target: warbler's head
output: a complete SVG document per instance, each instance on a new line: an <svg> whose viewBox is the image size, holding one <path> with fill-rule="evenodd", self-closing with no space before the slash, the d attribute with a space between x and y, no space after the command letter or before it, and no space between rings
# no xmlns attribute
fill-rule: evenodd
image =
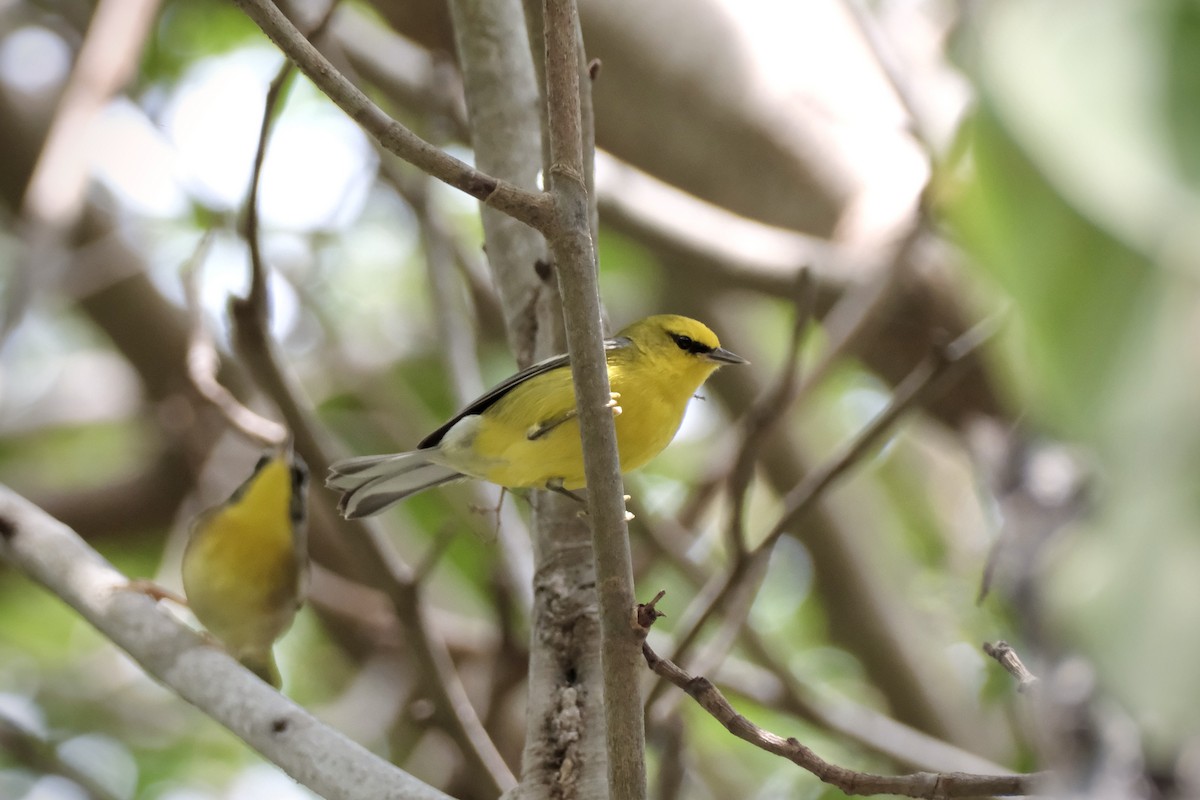
<svg viewBox="0 0 1200 800"><path fill-rule="evenodd" d="M668 365L672 370L694 372L706 376L723 364L747 364L747 360L721 347L718 337L703 323L687 317L676 315L654 315L641 320L630 325L617 334L617 338L628 339L636 349L663 365Z"/></svg>
<svg viewBox="0 0 1200 800"><path fill-rule="evenodd" d="M289 518L294 526L303 525L305 517L305 501L308 477L307 467L298 454L292 454L290 447L277 452L263 455L258 461L251 476L236 490L226 505L238 505L268 513L278 513L286 508Z"/></svg>

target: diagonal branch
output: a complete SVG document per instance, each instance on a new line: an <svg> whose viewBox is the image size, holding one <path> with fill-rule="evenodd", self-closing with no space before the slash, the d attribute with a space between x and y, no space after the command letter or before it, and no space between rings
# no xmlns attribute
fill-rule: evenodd
<svg viewBox="0 0 1200 800"><path fill-rule="evenodd" d="M389 116L343 75L301 34L271 0L234 0L314 84L387 149L436 178L538 230L547 230L553 218L548 197L527 191L475 169L424 140Z"/></svg>
<svg viewBox="0 0 1200 800"><path fill-rule="evenodd" d="M95 776L64 758L57 742L35 732L24 724L0 711L0 752L4 752L12 762L41 773L61 776L75 784L82 790L86 800L122 800L98 781ZM62 731L56 731L55 736L62 736Z"/></svg>
<svg viewBox="0 0 1200 800"><path fill-rule="evenodd" d="M254 676L221 649L211 645L144 594L126 590L129 580L87 545L70 529L9 489L0 484L0 558L56 594L108 638L131 655L150 675L226 727L298 781L329 800L450 800L448 796L380 758L323 723Z"/></svg>
<svg viewBox="0 0 1200 800"><path fill-rule="evenodd" d="M997 318L989 318L933 354L919 365L897 386L891 402L870 424L819 469L812 472L783 498L784 512L759 545L746 556L737 560L722 582L706 593L707 600L678 637L673 659L680 660L693 646L704 623L716 610L722 608L748 576L757 575L765 566L778 539L793 528L835 482L863 460L906 412L917 405L933 391L943 385L991 336L997 323ZM650 699L654 699L661 690L657 686Z"/></svg>
<svg viewBox="0 0 1200 800"><path fill-rule="evenodd" d="M324 535L312 537L314 542L338 541L356 571L390 598L398 620L410 635L410 648L422 673L446 731L459 746L473 778L489 793L500 792L514 785L516 780L484 729L457 672L444 640L430 626L419 581L377 530L367 523L335 520L327 505L314 505L313 527ZM232 297L229 306L235 350L249 368L250 374L276 405L295 438L295 447L318 474L325 472L330 462L319 426L311 412L311 405L301 400L302 392L292 379L268 333L269 309L266 268L261 253L257 208L258 187L269 134L290 69L281 69L266 99L257 155L250 188L243 233L250 245L252 275L250 292L245 298ZM346 526L364 529L361 535L338 537L338 531Z"/></svg>
<svg viewBox="0 0 1200 800"><path fill-rule="evenodd" d="M659 657L645 641L642 648L647 665L656 673L684 691L734 735L766 751L790 760L824 781L851 795L889 794L917 798L951 798L1023 795L1032 794L1045 774L979 775L958 772L948 773L921 772L898 776L885 776L855 771L828 762L794 738L785 738L761 728L736 711L718 688L705 677L692 675L671 661Z"/></svg>
<svg viewBox="0 0 1200 800"><path fill-rule="evenodd" d="M1017 689L1020 692L1026 692L1038 684L1038 678L1025 665L1013 647L1004 641L998 641L994 644L985 642L982 646L982 651L994 659L1018 681Z"/></svg>

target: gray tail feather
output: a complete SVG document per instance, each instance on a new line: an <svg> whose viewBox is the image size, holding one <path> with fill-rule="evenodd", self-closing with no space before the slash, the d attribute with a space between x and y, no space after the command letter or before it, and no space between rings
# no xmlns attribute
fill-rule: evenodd
<svg viewBox="0 0 1200 800"><path fill-rule="evenodd" d="M377 514L408 497L426 489L467 477L453 469L429 462L426 452L414 451L392 455L359 457L337 462L331 466L326 485L343 493L338 506L339 512L348 520Z"/></svg>

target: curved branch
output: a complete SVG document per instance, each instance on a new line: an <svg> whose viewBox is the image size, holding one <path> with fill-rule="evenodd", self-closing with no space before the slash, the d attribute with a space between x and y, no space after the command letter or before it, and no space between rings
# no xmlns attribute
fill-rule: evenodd
<svg viewBox="0 0 1200 800"><path fill-rule="evenodd" d="M543 195L527 191L475 169L424 140L389 116L343 75L296 29L271 0L236 0L237 5L259 26L314 84L387 149L436 178L538 230L546 230L553 218L548 199Z"/></svg>
<svg viewBox="0 0 1200 800"><path fill-rule="evenodd" d="M398 619L411 634L410 647L426 679L447 732L461 748L472 779L479 781L484 792L500 792L516 784L515 778L482 725L453 664L444 641L428 626L418 577L398 559L382 538L371 535L349 537L345 543L351 557L391 600ZM269 305L266 266L262 260L257 199L262 167L273 120L291 69L284 66L272 82L266 101L243 227L250 251L252 276L248 296L231 298L229 308L236 352L252 367L252 376L276 404L295 437L297 449L319 473L328 469L329 460L316 423L286 370L268 332ZM339 525L325 506L317 505L313 527L328 534L332 526ZM333 6L314 30L323 29L333 11ZM327 544L332 535L321 536Z"/></svg>
<svg viewBox="0 0 1200 800"><path fill-rule="evenodd" d="M991 336L997 320L991 317L934 353L919 365L898 385L891 401L860 433L849 441L822 467L812 472L783 498L783 511L777 521L754 549L737 560L724 578L716 578L703 595L703 602L681 627L673 657L680 660L691 650L705 622L748 580L761 575L778 540L792 529L834 483L860 463L892 428L897 421L929 393L944 385ZM651 692L651 702L661 693L661 684Z"/></svg>
<svg viewBox="0 0 1200 800"><path fill-rule="evenodd" d="M707 678L692 675L671 661L660 657L644 642L643 654L647 664L653 671L684 691L734 735L766 751L790 760L826 782L851 795L889 794L917 798L951 798L1023 795L1032 794L1046 774L978 775L958 772L946 773L921 772L897 776L885 776L855 771L826 761L793 737L785 738L761 728L736 711L718 688Z"/></svg>

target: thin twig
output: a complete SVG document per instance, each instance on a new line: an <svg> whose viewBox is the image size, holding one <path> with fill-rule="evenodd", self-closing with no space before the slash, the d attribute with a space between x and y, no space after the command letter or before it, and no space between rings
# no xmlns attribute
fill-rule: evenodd
<svg viewBox="0 0 1200 800"><path fill-rule="evenodd" d="M787 410L810 395L856 346L874 331L886 317L886 308L893 300L901 269L895 265L903 263L905 253L913 247L918 237L920 227L914 226L900 246L892 267L878 267L878 279L868 281L845 292L825 316L823 325L829 341L820 358L806 373L797 386L790 383L796 379L783 373L774 390L767 390L755 405L772 409L767 413L777 419ZM692 493L693 500L685 505L681 518L689 526L717 495L713 489L741 467L736 462L733 468L705 478ZM807 287L810 302L815 306L817 287L812 283L810 267L801 267L795 274L791 290L795 292L802 287ZM777 409L768 405L770 395L776 391L781 401ZM738 486L734 483L730 488L732 497L736 499Z"/></svg>
<svg viewBox="0 0 1200 800"><path fill-rule="evenodd" d="M892 428L899 418L947 380L965 360L989 339L995 328L996 319L988 319L976 326L917 366L896 388L890 404L858 434L820 468L808 474L783 500L784 509L775 525L746 559L735 562L727 576L707 594L706 601L692 623L678 636L674 658L681 659L690 650L706 620L723 607L742 581L757 571L750 567L759 562L766 562L779 538L794 527L831 485L860 462ZM660 690L657 686L651 696L651 701Z"/></svg>
<svg viewBox="0 0 1200 800"><path fill-rule="evenodd" d="M461 749L470 767L470 774L490 792L497 794L517 783L478 718L442 638L433 633L425 616L423 595L412 570L402 562L378 529L366 523L335 522L327 506L318 506L313 518L314 528L325 529L329 539L338 539L358 572L388 596L399 620L411 634L410 649L428 685L442 724ZM244 234L250 243L252 277L250 294L243 298L232 298L229 304L235 348L262 389L274 401L295 436L295 446L316 473L323 474L331 461L320 441L319 429L291 376L287 374L267 332L269 300L267 293L266 268L256 243L260 236L256 203L260 169L274 111L287 77L285 68L273 84L280 90L269 94L265 104L256 169L253 174ZM357 527L355 533L340 535L335 529Z"/></svg>
<svg viewBox="0 0 1200 800"><path fill-rule="evenodd" d="M544 7L546 70L546 97L551 160L549 179L555 217L553 228L546 234L556 261L581 432L588 505L600 609L601 650L609 796L630 800L646 798L644 715L636 687L640 670L636 637L629 619L634 607L632 566L623 489L613 417L607 406L610 394L599 297L596 255L591 233L585 157L580 104L580 70L578 12L574 0L546 0Z"/></svg>
<svg viewBox="0 0 1200 800"><path fill-rule="evenodd" d="M387 149L436 178L538 230L548 230L554 215L547 198L540 194L527 191L475 169L427 142L390 117L338 71L292 24L271 0L234 0L314 84Z"/></svg>
<svg viewBox="0 0 1200 800"><path fill-rule="evenodd" d="M984 320L944 347L938 349L896 386L891 402L863 431L820 469L812 473L784 498L784 513L758 549L767 549L808 511L828 487L862 460L879 442L902 416L949 380L968 359L993 336L999 319L992 317Z"/></svg>
<svg viewBox="0 0 1200 800"><path fill-rule="evenodd" d="M1039 782L1046 777L1042 774L1010 775L977 775L959 772L947 773L922 772L899 776L885 776L855 771L827 762L794 738L784 738L758 726L736 711L718 688L707 678L690 674L670 660L659 657L647 642L643 642L642 649L646 663L654 672L685 692L737 737L761 749L792 761L824 781L851 795L891 794L917 798L946 798L1024 795L1032 793Z"/></svg>
<svg viewBox="0 0 1200 800"><path fill-rule="evenodd" d="M775 676L778 686L769 689L759 680L745 682L736 690L759 703L836 732L850 741L914 768L927 770L984 772L1003 771L998 765L896 720L882 713L842 698L836 700L817 698L772 650L753 626L743 625L737 629L739 646L750 661ZM641 559L644 563L659 563L664 558L671 562L689 584L702 591L707 575L685 552L695 536L669 519L657 519L650 523L651 514L639 514L640 524L647 534L644 540L654 548L653 556ZM673 718L674 703L668 704L667 697L660 692L653 706L648 706L647 727L662 725L664 719ZM685 619L679 627L689 627Z"/></svg>
<svg viewBox="0 0 1200 800"><path fill-rule="evenodd" d="M726 477L730 509L728 537L736 557L744 557L747 549L744 527L745 502L755 465L766 437L794 402L800 366L799 354L805 332L812 317L813 298L811 273L806 267L797 274L796 297L796 313L788 349L779 375L774 385L762 394L743 418L741 444Z"/></svg>
<svg viewBox="0 0 1200 800"><path fill-rule="evenodd" d="M734 561L725 575L713 575L697 594L690 604L679 626L680 633L675 636L675 649L673 657L682 660L696 643L699 633L714 615L735 607L742 608L738 598L753 594L765 577L770 558L770 551L757 548L744 557ZM657 706L666 691L665 684L658 682L647 695L646 708ZM656 713L662 713L661 708L656 708Z"/></svg>
<svg viewBox="0 0 1200 800"><path fill-rule="evenodd" d="M256 413L241 403L218 379L219 356L211 333L205 322L199 296L199 281L200 267L207 255L212 239L211 231L201 239L195 252L182 272L186 303L191 322L187 355L187 375L198 394L214 406L231 427L259 446L270 448L282 445L288 437L287 429L278 423Z"/></svg>
<svg viewBox="0 0 1200 800"><path fill-rule="evenodd" d="M245 301L260 315L265 325L269 314L266 270L261 251L261 238L259 234L259 197L262 172L272 131L278 118L281 104L295 74L295 65L285 60L268 86L248 191L241 221L243 236L248 244L252 267L250 287ZM317 37L327 29L341 0L332 0L322 16L305 35L306 40Z"/></svg>
<svg viewBox="0 0 1200 800"><path fill-rule="evenodd" d="M982 646L983 652L993 658L1018 681L1018 692L1028 691L1038 683L1038 678L1026 667L1013 647L1006 642L1001 640L994 644L985 642Z"/></svg>

